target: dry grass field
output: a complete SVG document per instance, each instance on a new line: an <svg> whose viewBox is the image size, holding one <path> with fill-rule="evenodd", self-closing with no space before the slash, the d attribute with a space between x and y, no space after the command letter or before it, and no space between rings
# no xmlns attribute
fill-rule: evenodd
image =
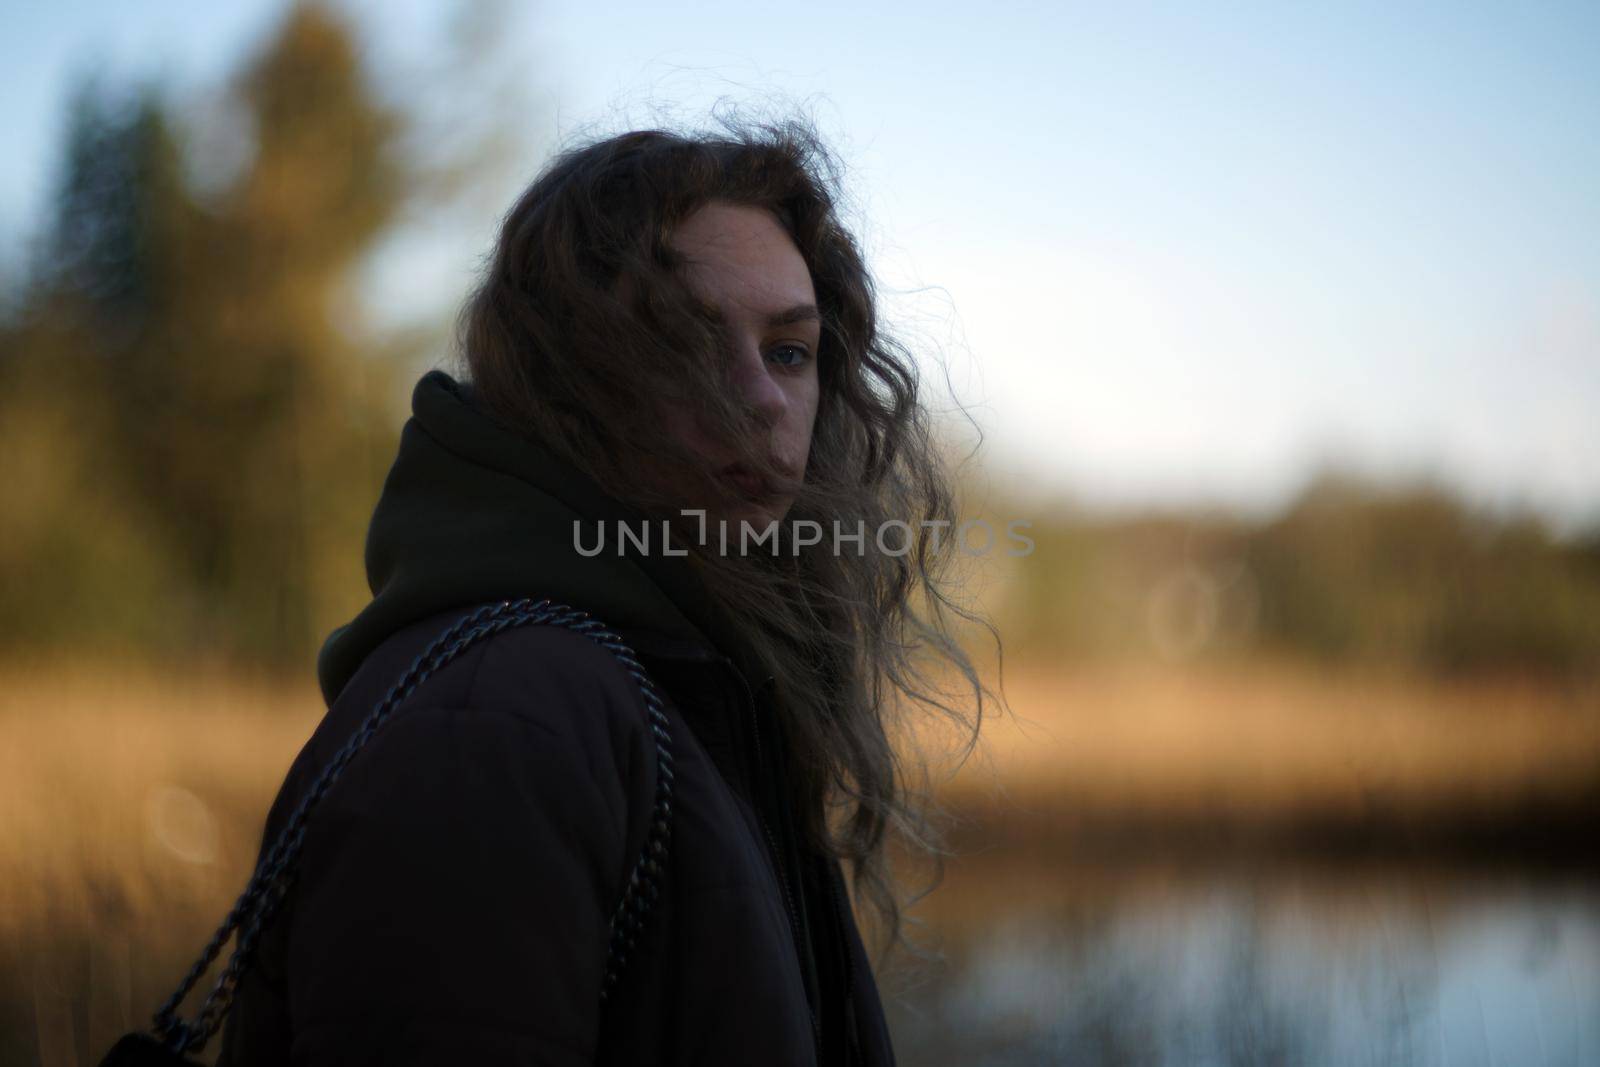
<svg viewBox="0 0 1600 1067"><path fill-rule="evenodd" d="M145 669L54 665L0 673L0 994L0 1062L82 1063L121 1030L139 1023L187 963L242 885L257 850L261 821L279 780L323 710L313 682L288 684L216 672L176 680ZM1494 810L1538 797L1582 803L1600 776L1600 692L1513 680L1461 684L1318 672L1304 668L1256 663L1166 671L1105 666L1064 673L1036 667L1009 674L1006 691L1015 716L990 720L983 749L942 791L958 812L1026 812L1050 825L1148 823L1171 817L1250 821L1381 810L1402 815Z"/></svg>
<svg viewBox="0 0 1600 1067"><path fill-rule="evenodd" d="M985 750L958 773L946 792L956 801L974 801L1001 791L1029 804L1054 806L1066 801L1133 815L1203 808L1238 814L1362 809L1379 796L1405 811L1490 806L1533 789L1559 796L1590 787L1600 772L1600 683L1557 685L1529 679L1445 681L1376 673L1319 671L1295 664L1251 662L1172 668L1100 666L1066 672L1033 667L1007 672L1006 693L1013 715L999 715L984 726Z"/></svg>

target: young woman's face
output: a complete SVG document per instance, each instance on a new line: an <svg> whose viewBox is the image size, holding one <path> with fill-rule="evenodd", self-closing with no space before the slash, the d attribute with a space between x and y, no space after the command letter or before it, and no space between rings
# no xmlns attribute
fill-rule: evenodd
<svg viewBox="0 0 1600 1067"><path fill-rule="evenodd" d="M683 276L691 291L722 321L731 358L730 387L753 417L761 441L779 469L795 482L803 481L819 399L818 356L821 330L810 272L798 249L773 215L765 209L714 201L697 210L675 230L671 243L684 260ZM736 466L731 452L717 446L687 411L670 407L662 415L666 432L712 464L743 502L729 509L706 506L711 520L727 519L731 535L743 519L758 529L784 517L792 502L792 494L772 490Z"/></svg>

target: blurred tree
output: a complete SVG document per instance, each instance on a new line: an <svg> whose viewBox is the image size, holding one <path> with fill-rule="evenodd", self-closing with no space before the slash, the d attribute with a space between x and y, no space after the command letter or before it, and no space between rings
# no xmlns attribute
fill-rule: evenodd
<svg viewBox="0 0 1600 1067"><path fill-rule="evenodd" d="M217 614L241 649L279 659L303 653L362 601L358 547L390 448L386 406L393 366L378 360L354 290L355 267L395 216L407 183L406 167L393 147L404 122L368 86L351 30L318 5L294 6L278 34L240 76L235 90L254 140L251 160L210 211L195 214L180 246L184 284L178 306L143 367L129 363L128 387L143 390L139 402L127 405L148 491L162 499L160 510L181 524L208 610ZM154 424L141 415L161 411Z"/></svg>
<svg viewBox="0 0 1600 1067"><path fill-rule="evenodd" d="M140 90L124 108L92 84L75 94L47 256L0 333L5 458L24 484L3 519L5 589L0 594L0 627L13 645L89 638L85 615L109 612L110 620L88 625L106 639L175 652L202 647L225 655L302 662L328 628L347 618L364 597L358 550L395 434L388 406L395 369L362 319L352 280L360 258L390 223L407 191L408 168L394 147L404 121L369 88L351 30L320 5L298 3L233 88L252 136L252 153L231 184L200 202L184 184L183 146L156 91Z"/></svg>
<svg viewBox="0 0 1600 1067"><path fill-rule="evenodd" d="M1473 509L1445 488L1429 485L1383 486L1331 469L1314 478L1284 514L1251 535L1250 549L1262 591L1262 632L1268 642L1336 661L1362 660L1448 672L1485 669L1590 675L1600 670L1600 578L1581 543L1558 542L1540 520L1526 515L1499 516Z"/></svg>
<svg viewBox="0 0 1600 1067"><path fill-rule="evenodd" d="M1562 541L1532 515L1495 515L1434 484L1381 484L1332 467L1313 476L1281 514L1265 522L1199 512L1111 516L1037 500L1007 504L1003 513L1032 517L1033 554L1010 562L991 599L1010 655L1047 661L1181 655L1219 657L1268 652L1345 665L1360 664L1442 673L1486 671L1592 678L1600 676L1600 536L1592 532Z"/></svg>
<svg viewBox="0 0 1600 1067"><path fill-rule="evenodd" d="M113 364L129 357L160 312L172 266L173 218L163 210L181 200L172 165L177 150L152 90L138 90L119 108L93 80L81 85L70 102L63 168L52 224L0 330L0 461L11 475L7 504L0 516L0 630L12 646L151 642L162 632L148 616L148 604L180 602L190 591L176 573L177 551L155 532L159 518L135 490L121 443Z"/></svg>

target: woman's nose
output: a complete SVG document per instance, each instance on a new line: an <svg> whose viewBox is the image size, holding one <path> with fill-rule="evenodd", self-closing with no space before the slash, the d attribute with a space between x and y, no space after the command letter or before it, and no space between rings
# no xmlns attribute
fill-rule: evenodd
<svg viewBox="0 0 1600 1067"><path fill-rule="evenodd" d="M772 427L780 421L787 408L787 396L775 378L756 341L740 343L732 368L735 389L742 403L764 427Z"/></svg>

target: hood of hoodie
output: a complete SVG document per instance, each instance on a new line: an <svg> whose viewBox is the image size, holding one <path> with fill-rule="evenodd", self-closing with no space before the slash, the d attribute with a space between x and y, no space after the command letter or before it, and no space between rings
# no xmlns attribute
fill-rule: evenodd
<svg viewBox="0 0 1600 1067"><path fill-rule="evenodd" d="M631 641L652 640L657 652L674 649L726 655L753 685L762 678L754 654L696 574L695 557L640 552L632 545L620 555L616 523L643 530L644 514L608 495L593 480L549 450L502 427L477 407L472 386L434 369L420 379L413 390L412 409L370 523L365 544L365 568L373 599L353 620L333 631L321 647L316 667L323 696L330 706L370 652L400 628L455 606L466 608L502 599L546 598L586 611ZM575 522L586 546L594 544L597 522L606 530L605 550L588 557L576 550ZM659 549L661 525L655 521L650 544Z"/></svg>

